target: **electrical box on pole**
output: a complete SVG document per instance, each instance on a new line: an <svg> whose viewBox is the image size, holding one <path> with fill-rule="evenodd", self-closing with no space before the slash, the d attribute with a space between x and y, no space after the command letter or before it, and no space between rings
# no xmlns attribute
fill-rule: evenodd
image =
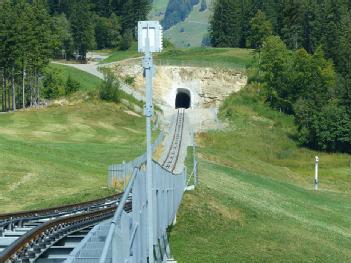
<svg viewBox="0 0 351 263"><path fill-rule="evenodd" d="M138 52L142 53L146 53L147 52L146 48L147 42L146 44L147 35L149 39L149 51L150 53L161 52L163 49L163 32L162 27L159 22L160 21L139 21L138 24Z"/></svg>

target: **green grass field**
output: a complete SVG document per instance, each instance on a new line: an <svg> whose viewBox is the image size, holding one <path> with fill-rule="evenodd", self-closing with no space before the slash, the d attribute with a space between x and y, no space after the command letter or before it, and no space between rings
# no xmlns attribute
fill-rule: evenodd
<svg viewBox="0 0 351 263"><path fill-rule="evenodd" d="M129 115L125 106L112 103L105 103L98 100L92 100L78 103L75 99L82 100L88 90L97 93L97 88L103 82L99 78L69 66L50 64L49 67L57 70L65 81L69 75L80 83L81 91L73 96L73 105L60 106L37 110L31 110L0 114L0 213L24 209L40 208L78 202L108 195L112 193L107 187L107 168L109 164L131 160L140 154L144 152L144 138L145 122L143 118ZM141 104L122 92L121 97L134 103Z"/></svg>
<svg viewBox="0 0 351 263"><path fill-rule="evenodd" d="M51 107L37 111L29 111L5 114L0 114L0 212L11 211L21 209L36 208L75 202L86 200L109 194L112 190L106 189L107 181L107 168L109 164L122 162L124 160L131 160L144 151L144 119L126 114L122 106L110 103L91 103L87 102L73 106Z"/></svg>
<svg viewBox="0 0 351 263"><path fill-rule="evenodd" d="M168 65L189 66L210 67L227 68L244 69L251 63L253 56L251 49L229 48L202 48L199 47L195 48L170 48L166 49L161 53L154 53L154 60L156 65ZM133 46L127 51L116 51L109 57L102 62L107 63L120 61L128 59L132 59L143 55L137 52L137 47Z"/></svg>
<svg viewBox="0 0 351 263"><path fill-rule="evenodd" d="M139 53L138 52L137 48L137 44L138 43L134 42L131 47L127 50L117 50L112 52L108 58L104 59L101 63L108 63L115 62L127 59L135 58L140 57L143 55Z"/></svg>
<svg viewBox="0 0 351 263"><path fill-rule="evenodd" d="M317 152L301 147L292 139L295 131L292 119L268 108L252 92L244 91L228 98L221 110L222 118L229 120L229 127L224 130L200 134L198 138L199 150L200 183L196 192L186 193L177 220L177 224L171 231L171 248L175 258L181 262L349 262L351 255L351 168L351 156L346 154L330 154ZM313 192L314 155L320 156L320 191Z"/></svg>
<svg viewBox="0 0 351 263"><path fill-rule="evenodd" d="M252 57L252 50L247 49L231 48L189 48L185 49L173 49L167 50L155 56L155 60L156 64L163 65L175 65L192 66L209 67L228 68L245 69L247 65L251 63Z"/></svg>

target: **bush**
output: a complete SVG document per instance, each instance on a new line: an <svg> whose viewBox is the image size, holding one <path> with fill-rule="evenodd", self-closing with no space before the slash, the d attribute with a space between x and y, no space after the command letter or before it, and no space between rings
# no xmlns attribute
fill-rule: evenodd
<svg viewBox="0 0 351 263"><path fill-rule="evenodd" d="M351 124L350 117L347 112L347 109L337 104L337 101L331 101L321 108L314 108L314 105L309 104L305 101L300 100L296 105L296 122L298 126L298 131L299 141L303 144L321 150L325 150L331 152L339 151L342 152L351 152Z"/></svg>
<svg viewBox="0 0 351 263"><path fill-rule="evenodd" d="M163 43L164 49L174 49L175 47L173 43L167 38L164 37L163 39Z"/></svg>
<svg viewBox="0 0 351 263"><path fill-rule="evenodd" d="M105 72L104 73L104 80L100 88L99 92L99 96L101 100L103 100L117 103L120 102L120 82L112 72L108 71L107 71Z"/></svg>
<svg viewBox="0 0 351 263"><path fill-rule="evenodd" d="M120 43L120 49L123 50L127 50L132 46L133 40L133 34L131 30L128 30L123 34L122 39Z"/></svg>
<svg viewBox="0 0 351 263"><path fill-rule="evenodd" d="M64 81L60 75L57 70L49 70L45 72L43 80L43 97L46 99L55 99L60 97L64 95L65 94L65 90Z"/></svg>
<svg viewBox="0 0 351 263"><path fill-rule="evenodd" d="M126 76L124 79L125 83L130 86L133 86L135 82L135 77L131 76Z"/></svg>
<svg viewBox="0 0 351 263"><path fill-rule="evenodd" d="M72 78L71 78L70 74L66 82L65 93L67 95L69 95L73 93L78 91L80 88L80 83Z"/></svg>

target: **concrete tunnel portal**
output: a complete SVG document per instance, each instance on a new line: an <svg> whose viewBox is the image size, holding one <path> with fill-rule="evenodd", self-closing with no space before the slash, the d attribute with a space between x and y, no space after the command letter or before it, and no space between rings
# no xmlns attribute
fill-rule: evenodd
<svg viewBox="0 0 351 263"><path fill-rule="evenodd" d="M180 108L184 108L187 109L191 107L191 94L189 90L185 89L178 89L177 92L175 100L175 107L176 109Z"/></svg>

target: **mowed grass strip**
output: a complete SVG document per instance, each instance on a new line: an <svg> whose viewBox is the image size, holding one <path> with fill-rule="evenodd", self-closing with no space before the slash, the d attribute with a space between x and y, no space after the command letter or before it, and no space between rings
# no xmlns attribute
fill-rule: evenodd
<svg viewBox="0 0 351 263"><path fill-rule="evenodd" d="M38 111L29 111L5 114L0 115L0 186L0 212L6 212L31 208L39 208L91 199L109 194L111 190L107 189L107 168L109 164L131 160L140 154L144 152L145 139L144 132L145 123L143 118L128 115L122 106L110 103L92 103L86 102L74 106L52 107Z"/></svg>
<svg viewBox="0 0 351 263"><path fill-rule="evenodd" d="M198 47L196 48L167 48L161 53L155 53L154 58L155 64L160 65L192 66L203 67L232 68L245 70L247 66L251 63L253 58L251 49L229 48L204 48ZM116 62L128 59L138 58L143 56L143 54L137 52L137 46L134 44L128 51L116 51L111 54L111 56L104 60L103 63L107 63Z"/></svg>
<svg viewBox="0 0 351 263"><path fill-rule="evenodd" d="M199 149L200 185L195 192L186 193L177 220L177 225L171 230L171 241L172 253L179 262L348 262L351 257L351 169L351 156L346 154L331 154L313 151L302 147L294 140L295 129L292 118L272 110L262 103L255 90L244 90L238 94L233 95L226 100L221 110L221 116L229 124L225 130L199 134L198 139ZM314 155L320 155L320 188L318 192L313 191Z"/></svg>
<svg viewBox="0 0 351 263"><path fill-rule="evenodd" d="M183 49L170 49L158 54L155 58L156 63L162 65L173 65L192 66L207 67L230 68L245 69L252 61L252 50L248 49L230 48L185 48Z"/></svg>
<svg viewBox="0 0 351 263"><path fill-rule="evenodd" d="M171 230L171 248L175 258L180 262L343 262L347 262L351 255L351 230L349 224L351 219L349 198L326 193L322 194L316 194L311 191L298 188L293 185L239 170L210 163L203 160L200 164L201 183L195 192L186 193L177 220L177 225Z"/></svg>

